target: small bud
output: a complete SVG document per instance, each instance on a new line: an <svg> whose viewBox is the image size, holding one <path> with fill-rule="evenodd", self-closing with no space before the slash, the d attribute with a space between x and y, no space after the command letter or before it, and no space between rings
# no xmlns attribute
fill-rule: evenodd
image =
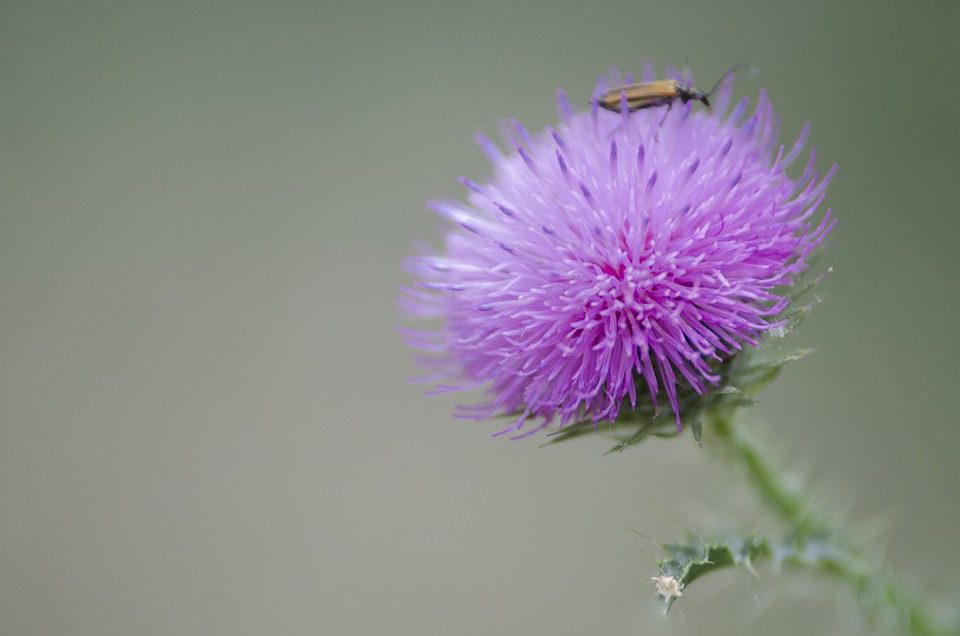
<svg viewBox="0 0 960 636"><path fill-rule="evenodd" d="M672 598L676 598L682 596L682 589L680 583L675 577L668 575L661 575L659 576L651 577L651 581L656 584L658 594L668 600Z"/></svg>

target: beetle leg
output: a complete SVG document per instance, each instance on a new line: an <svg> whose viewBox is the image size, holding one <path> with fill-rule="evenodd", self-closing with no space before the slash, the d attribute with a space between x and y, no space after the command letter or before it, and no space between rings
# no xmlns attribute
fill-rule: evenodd
<svg viewBox="0 0 960 636"><path fill-rule="evenodd" d="M667 108L665 113L658 125L658 127L662 127L664 123L672 108L673 102L673 100L670 100L667 104Z"/></svg>

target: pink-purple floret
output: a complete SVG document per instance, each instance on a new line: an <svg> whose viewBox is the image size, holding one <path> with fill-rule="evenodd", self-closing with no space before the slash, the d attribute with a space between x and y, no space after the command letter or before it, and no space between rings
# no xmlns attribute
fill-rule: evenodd
<svg viewBox="0 0 960 636"><path fill-rule="evenodd" d="M785 172L804 147L809 128L806 124L790 150L777 145L778 120L763 90L753 113L744 119L749 101L744 97L728 115L729 85L718 90L713 113L691 103L618 114L596 108L576 113L562 93L558 94L559 126L534 135L513 120L507 152L480 135L477 141L493 163L493 179L482 185L463 178L470 204L452 200L432 201L428 206L451 223L442 251L413 257L407 263L417 282L402 291L401 306L418 319L440 319L437 329L403 331L409 344L430 354L421 358L439 392L487 387L482 404L460 407L458 415L477 419L516 412L505 432L521 438L556 423L614 421L627 399L636 408L638 387L655 403L663 390L679 424L678 383L684 382L701 394L719 382L715 367L746 345L757 346L764 333L783 326L781 316L789 301L781 294L807 266L808 258L834 226L829 209L818 221L814 218L835 168L821 178L815 170L815 151L797 180ZM601 78L598 91L609 85Z"/></svg>

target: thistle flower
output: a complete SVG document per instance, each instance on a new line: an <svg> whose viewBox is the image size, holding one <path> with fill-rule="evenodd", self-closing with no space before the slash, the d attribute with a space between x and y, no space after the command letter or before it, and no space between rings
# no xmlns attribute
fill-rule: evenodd
<svg viewBox="0 0 960 636"><path fill-rule="evenodd" d="M575 421L613 421L628 402L633 409L644 392L655 406L663 391L680 427L678 386L685 384L701 395L719 382L717 366L747 345L756 347L764 334L784 326L779 317L790 301L783 295L833 226L829 210L818 223L813 220L834 169L821 179L815 169L815 151L797 180L785 171L803 149L810 127L806 125L789 151L776 147L778 120L763 90L753 113L744 119L749 101L745 97L728 113L730 84L719 89L713 112L687 104L620 114L599 109L595 98L587 111L574 111L564 93L558 92L559 125L533 135L513 119L506 134L510 150L505 152L483 135L477 141L493 163L493 178L484 185L464 178L469 204L447 199L429 202L429 207L451 223L442 252L412 257L406 265L418 282L402 291L401 305L416 317L442 321L432 330L405 330L408 344L435 354L423 359L439 392L487 387L483 403L459 408L459 416L479 419L513 412L520 416L501 432L523 438L555 422L562 426ZM598 81L596 94L621 80L615 71Z"/></svg>

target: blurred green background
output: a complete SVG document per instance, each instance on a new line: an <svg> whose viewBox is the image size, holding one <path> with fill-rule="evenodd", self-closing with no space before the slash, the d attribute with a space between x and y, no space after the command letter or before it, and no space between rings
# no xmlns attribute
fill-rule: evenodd
<svg viewBox="0 0 960 636"><path fill-rule="evenodd" d="M732 573L691 588L669 618L661 615L650 584L652 547L626 527L666 540L740 519L748 525L763 517L735 477L689 439L655 442L606 458L604 438L539 450L537 439L514 443L489 437L498 423L462 423L449 416L455 398L426 398L403 379L416 371L395 330L399 264L418 238L439 239L439 222L422 207L427 197L462 194L456 175L485 178L488 169L471 136L514 114L534 130L554 121L553 93L558 86L585 101L596 76L612 64L638 70L642 62L689 64L704 84L741 59L763 71L735 88L742 95L767 87L790 140L809 118L822 169L841 164L827 200L840 222L825 261L836 269L820 289L825 299L795 341L820 351L789 370L746 417L793 468L810 473L814 491L855 520L880 514L890 522L873 543L905 577L947 604L960 597L958 426L956 422L957 284L960 4L948 2L514 2L184 2L2 2L0 22L0 634L851 634L870 633L842 589L818 578Z"/></svg>

